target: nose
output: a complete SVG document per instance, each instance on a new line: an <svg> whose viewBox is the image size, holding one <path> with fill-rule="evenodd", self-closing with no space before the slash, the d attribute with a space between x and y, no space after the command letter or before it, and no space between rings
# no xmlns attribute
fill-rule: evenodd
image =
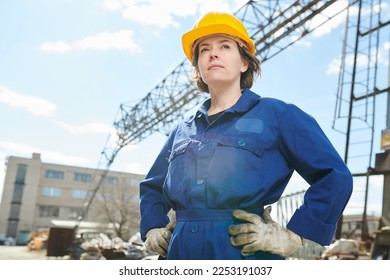
<svg viewBox="0 0 390 280"><path fill-rule="evenodd" d="M218 56L219 55L215 54L210 53L210 60L212 60L218 58Z"/></svg>
<svg viewBox="0 0 390 280"><path fill-rule="evenodd" d="M212 48L209 53L210 57L210 59L218 58L218 56L216 48Z"/></svg>

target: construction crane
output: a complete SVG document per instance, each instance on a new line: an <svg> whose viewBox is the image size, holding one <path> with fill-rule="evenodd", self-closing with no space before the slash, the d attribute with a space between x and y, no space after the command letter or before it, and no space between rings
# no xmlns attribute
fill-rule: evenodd
<svg viewBox="0 0 390 280"><path fill-rule="evenodd" d="M167 135L177 123L185 117L187 113L203 101L205 97L199 94L191 79L193 70L188 61L184 60L146 95L138 104L120 104L118 117L114 124L116 135L110 135L102 152L98 165L100 179L97 184L92 186L80 221L86 216L90 205L111 165L122 148L129 144L137 144L152 134L159 132ZM270 0L268 1L249 1L234 13L245 25L256 46L256 54L263 63L280 53L334 18L352 7L359 7L362 2L377 1L381 0L351 0L347 1L327 0Z"/></svg>

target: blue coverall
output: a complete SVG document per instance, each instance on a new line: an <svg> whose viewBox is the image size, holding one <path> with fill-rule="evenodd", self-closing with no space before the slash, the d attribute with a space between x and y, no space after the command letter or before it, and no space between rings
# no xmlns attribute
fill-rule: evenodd
<svg viewBox="0 0 390 280"><path fill-rule="evenodd" d="M140 230L143 241L148 230L155 228L165 227L168 222L167 213L171 208L176 211L177 223L169 247L167 259L245 259L241 255L241 248L232 246L229 240L228 226L239 221L234 221L231 212L237 208L261 215L264 206L275 203L281 196L295 169L310 185L304 196L304 203L292 216L287 227L302 237L324 245L330 244L338 221L352 193L352 175L345 164L315 120L297 107L272 98L263 98L246 88L237 103L220 115L213 123L209 123L207 113L211 99L206 100L194 115L179 125L173 130L147 175L140 185L140 205L141 215ZM260 251L246 259L280 259L280 256Z"/></svg>

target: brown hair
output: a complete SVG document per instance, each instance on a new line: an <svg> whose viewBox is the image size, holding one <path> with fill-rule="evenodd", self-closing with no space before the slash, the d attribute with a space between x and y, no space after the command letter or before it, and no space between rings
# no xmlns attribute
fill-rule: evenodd
<svg viewBox="0 0 390 280"><path fill-rule="evenodd" d="M241 74L240 85L241 89L247 88L251 88L256 78L261 75L261 63L259 59L254 55L246 48L241 46L237 43L240 54L242 58L248 62L248 69ZM198 73L198 65L199 49L198 44L194 50L193 55L192 64L195 69L193 74L193 78L199 91L209 93L208 85L204 82Z"/></svg>

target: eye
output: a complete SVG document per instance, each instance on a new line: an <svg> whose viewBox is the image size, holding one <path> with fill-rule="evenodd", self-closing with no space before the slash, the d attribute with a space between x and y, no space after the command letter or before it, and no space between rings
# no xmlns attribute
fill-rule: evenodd
<svg viewBox="0 0 390 280"><path fill-rule="evenodd" d="M230 45L228 44L223 44L222 47L224 49L230 49Z"/></svg>
<svg viewBox="0 0 390 280"><path fill-rule="evenodd" d="M205 47L204 47L200 49L200 53L203 53L209 50L209 48Z"/></svg>

